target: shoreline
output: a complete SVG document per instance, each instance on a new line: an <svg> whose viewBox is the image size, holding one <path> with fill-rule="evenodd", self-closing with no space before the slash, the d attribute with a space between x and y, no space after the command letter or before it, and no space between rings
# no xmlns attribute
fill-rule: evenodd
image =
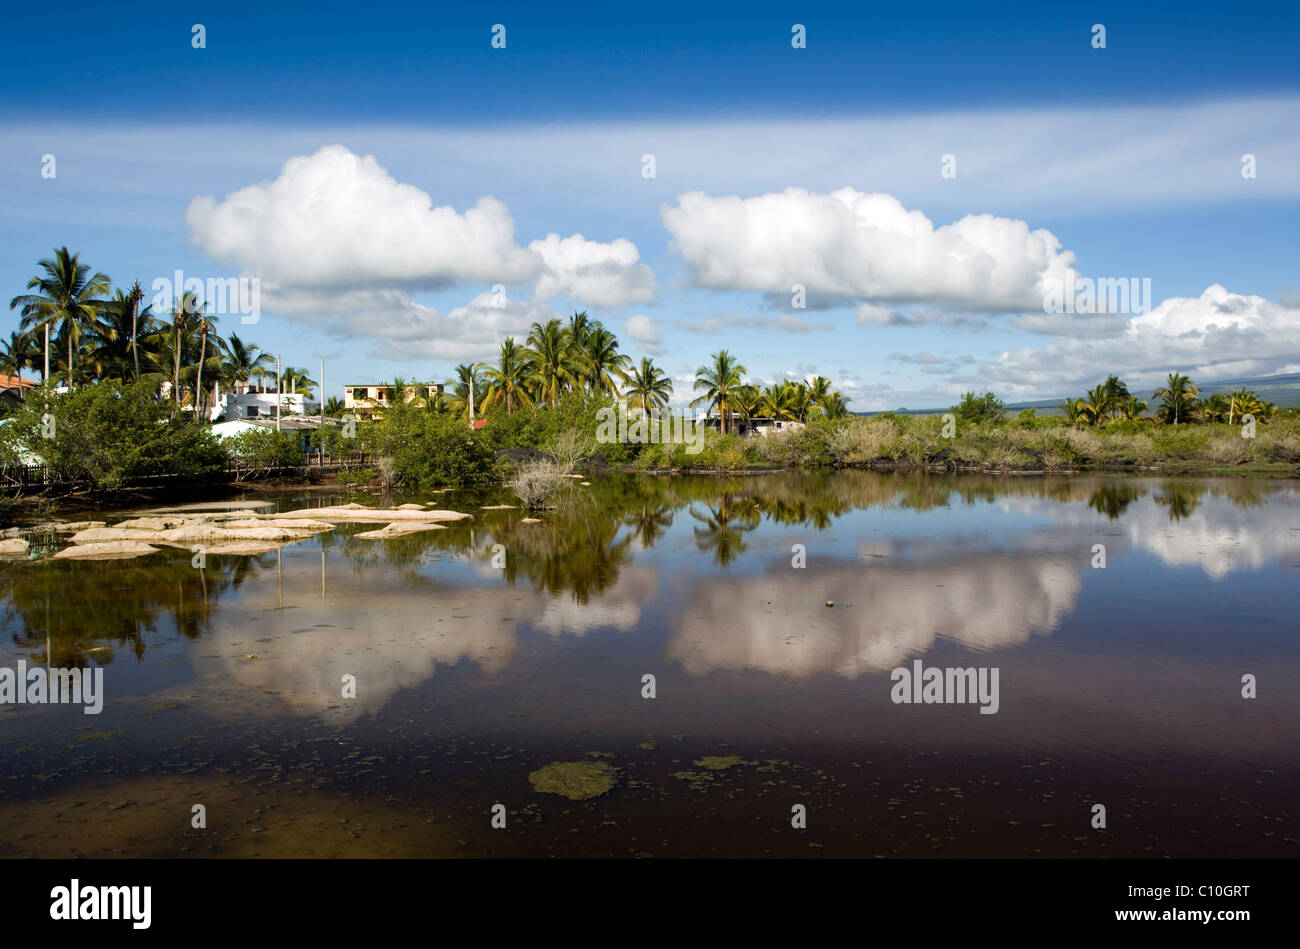
<svg viewBox="0 0 1300 949"><path fill-rule="evenodd" d="M893 461L832 466L720 468L639 468L627 465L589 468L586 477L600 477L608 474L657 477L718 478L758 477L791 473L834 473L844 471L865 471L880 474L973 475L1014 478L1059 476L1072 477L1095 475L1144 477L1215 478L1254 478L1272 480L1300 480L1300 466L1283 463L1259 466L1210 467L1197 465L1101 465L1060 468L1002 468L990 466L898 463ZM32 518L48 519L59 514L92 511L125 511L146 506L158 506L182 497L193 502L194 493L174 487L163 490L144 488L125 488L107 495L86 490L62 495L31 494L17 499L4 528L19 527ZM278 477L255 481L204 483L202 495L205 500L217 500L238 495L287 492L383 494L380 485L344 485L336 472L318 478ZM468 490L504 487L505 481L447 486L436 490Z"/></svg>

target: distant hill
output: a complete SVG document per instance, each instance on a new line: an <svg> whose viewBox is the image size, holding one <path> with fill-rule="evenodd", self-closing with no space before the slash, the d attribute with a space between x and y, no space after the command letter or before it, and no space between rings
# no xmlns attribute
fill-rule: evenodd
<svg viewBox="0 0 1300 949"><path fill-rule="evenodd" d="M1283 408L1300 407L1300 372L1262 377L1238 377L1203 383L1197 381L1202 400L1217 391L1230 392L1245 388L1254 392L1262 399ZM1005 404L1007 414L1015 414L1027 408L1034 408L1042 415L1060 414L1059 406L1066 396L1050 399ZM899 408L892 410L898 414L920 415L946 412L951 406L943 406L938 408L920 409ZM1137 390L1135 394L1150 401L1151 390ZM879 414L879 412L862 412L857 414L868 416ZM1083 392L1072 393L1073 398L1084 396Z"/></svg>

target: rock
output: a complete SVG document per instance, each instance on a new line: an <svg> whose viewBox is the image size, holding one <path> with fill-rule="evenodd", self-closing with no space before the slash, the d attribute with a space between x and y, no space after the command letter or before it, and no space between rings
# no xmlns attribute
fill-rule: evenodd
<svg viewBox="0 0 1300 949"><path fill-rule="evenodd" d="M288 530L305 531L317 533L334 530L336 525L325 521L308 519L294 519L286 518L271 520L260 518L242 518L221 522L221 528L229 530L252 529L270 527L275 527Z"/></svg>
<svg viewBox="0 0 1300 949"><path fill-rule="evenodd" d="M510 510L517 509L517 506L513 505L506 505L503 504L499 505L482 506L480 510Z"/></svg>
<svg viewBox="0 0 1300 949"><path fill-rule="evenodd" d="M531 524L542 523L541 519L529 517L521 519L520 524Z"/></svg>
<svg viewBox="0 0 1300 949"><path fill-rule="evenodd" d="M381 529L358 533L352 536L364 539L384 539L427 531L448 529L444 526L434 523L391 523Z"/></svg>
<svg viewBox="0 0 1300 949"><path fill-rule="evenodd" d="M75 559L98 560L134 558L156 552L157 548L144 543L129 541L123 541L85 544L67 547L52 555L52 559Z"/></svg>
<svg viewBox="0 0 1300 949"><path fill-rule="evenodd" d="M394 509L399 510L422 510L427 506L423 504L413 503L400 504Z"/></svg>
<svg viewBox="0 0 1300 949"><path fill-rule="evenodd" d="M276 521L288 518L310 518L335 523L347 522L360 523L384 523L402 520L425 521L452 521L472 518L472 515L457 512L441 510L414 510L367 508L357 505L345 505L343 506L304 509L272 515L272 519Z"/></svg>
<svg viewBox="0 0 1300 949"><path fill-rule="evenodd" d="M88 544L139 543L157 542L163 540L163 534L161 530L144 530L124 529L117 527L101 527L88 529L77 532L70 539L72 543L82 545Z"/></svg>
<svg viewBox="0 0 1300 949"><path fill-rule="evenodd" d="M26 554L28 547L28 542L20 538L12 538L0 541L0 555L21 555Z"/></svg>

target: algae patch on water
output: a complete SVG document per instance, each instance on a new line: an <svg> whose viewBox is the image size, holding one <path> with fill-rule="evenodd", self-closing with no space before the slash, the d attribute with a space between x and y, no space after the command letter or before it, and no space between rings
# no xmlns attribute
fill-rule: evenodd
<svg viewBox="0 0 1300 949"><path fill-rule="evenodd" d="M707 756L693 762L697 767L701 767L711 771L718 771L741 765L750 765L755 763L747 761L739 756Z"/></svg>
<svg viewBox="0 0 1300 949"><path fill-rule="evenodd" d="M618 770L603 762L589 761L573 762L555 762L529 774L529 781L536 791L560 795L573 800L584 800L597 797L613 789L618 777Z"/></svg>

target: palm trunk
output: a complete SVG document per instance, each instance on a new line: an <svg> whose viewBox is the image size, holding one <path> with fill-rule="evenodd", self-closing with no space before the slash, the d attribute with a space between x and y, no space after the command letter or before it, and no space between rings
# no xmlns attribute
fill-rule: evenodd
<svg viewBox="0 0 1300 949"><path fill-rule="evenodd" d="M135 382L139 383L140 377L138 351L138 332L137 321L139 306L139 299L133 292L132 299L132 336L131 345L133 356Z"/></svg>
<svg viewBox="0 0 1300 949"><path fill-rule="evenodd" d="M195 412L196 420L200 419L202 411L202 403L205 401L203 397L202 378L202 373L206 348L206 323L201 334L201 345L199 362L197 368L195 395Z"/></svg>
<svg viewBox="0 0 1300 949"><path fill-rule="evenodd" d="M74 329L72 325L68 326L68 350L67 355L68 381L69 393L73 388L73 351L74 345L73 341Z"/></svg>
<svg viewBox="0 0 1300 949"><path fill-rule="evenodd" d="M174 404L178 409L180 405L180 385L179 381L180 355L181 327L178 321L175 327L174 366Z"/></svg>

